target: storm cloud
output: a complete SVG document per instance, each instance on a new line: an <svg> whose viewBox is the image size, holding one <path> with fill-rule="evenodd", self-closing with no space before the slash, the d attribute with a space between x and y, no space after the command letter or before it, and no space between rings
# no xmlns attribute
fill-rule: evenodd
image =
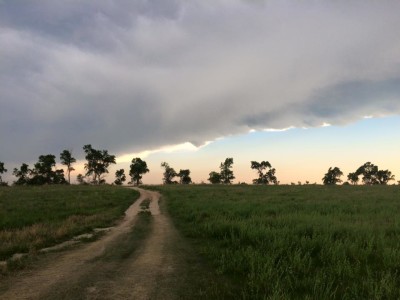
<svg viewBox="0 0 400 300"><path fill-rule="evenodd" d="M370 115L379 116L400 113L400 1L394 1L244 1L181 1L177 0L107 1L60 1L44 0L30 1L2 0L0 6L0 160L15 162L34 160L40 154L60 152L64 149L79 149L88 143L116 154L135 152L188 142L198 145L223 136L270 128L305 127L320 126L325 123L345 124Z"/></svg>

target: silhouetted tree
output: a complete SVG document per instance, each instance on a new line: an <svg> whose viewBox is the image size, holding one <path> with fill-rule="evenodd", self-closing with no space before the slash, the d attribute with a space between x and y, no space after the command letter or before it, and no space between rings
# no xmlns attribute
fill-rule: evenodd
<svg viewBox="0 0 400 300"><path fill-rule="evenodd" d="M125 169L120 169L115 172L115 176L116 178L114 182L117 185L122 185L126 180L126 176L124 170Z"/></svg>
<svg viewBox="0 0 400 300"><path fill-rule="evenodd" d="M7 171L7 170L4 165L4 162L0 162L0 174L2 174L6 173ZM0 175L0 186L5 185L7 185L7 183L2 181L2 176Z"/></svg>
<svg viewBox="0 0 400 300"><path fill-rule="evenodd" d="M25 163L23 163L20 168L21 169L14 168L13 173L14 176L18 178L16 179L18 180L14 181L14 185L27 185L29 182L29 175L30 171L29 167L30 166Z"/></svg>
<svg viewBox="0 0 400 300"><path fill-rule="evenodd" d="M382 185L387 185L388 182L392 180L395 180L395 176L388 170L378 170L377 174L376 175L377 181Z"/></svg>
<svg viewBox="0 0 400 300"><path fill-rule="evenodd" d="M378 166L375 165L370 162L366 162L366 163L358 168L356 172L357 175L363 175L362 180L366 185L373 185L377 184L386 185L389 181L394 180L395 180L395 176L388 170L379 170Z"/></svg>
<svg viewBox="0 0 400 300"><path fill-rule="evenodd" d="M231 181L235 178L231 169L233 164L233 158L226 158L225 161L220 164L220 168L221 182L225 184L231 184Z"/></svg>
<svg viewBox="0 0 400 300"><path fill-rule="evenodd" d="M66 166L67 167L68 181L69 185L70 183L70 173L75 170L72 166L72 164L76 162L76 160L72 155L71 151L67 150L63 150L63 151L60 155L61 164Z"/></svg>
<svg viewBox="0 0 400 300"><path fill-rule="evenodd" d="M87 162L85 165L86 172L86 176L92 176L92 184L101 184L105 182L104 178L102 178L102 174L108 173L108 168L111 164L115 164L115 155L110 155L107 150L99 150L93 149L91 145L89 144L83 147L84 151L86 154L85 159L86 157Z"/></svg>
<svg viewBox="0 0 400 300"><path fill-rule="evenodd" d="M139 158L133 158L130 166L130 170L129 174L131 177L131 183L138 185L141 184L142 174L149 172L149 169L147 167L147 163Z"/></svg>
<svg viewBox="0 0 400 300"><path fill-rule="evenodd" d="M179 173L178 172L178 177L180 177L180 183L183 184L190 184L192 181L190 175L190 171L189 169L183 170L181 169Z"/></svg>
<svg viewBox="0 0 400 300"><path fill-rule="evenodd" d="M359 174L356 173L358 172L352 172L354 173L350 173L347 175L348 181L350 181L351 184L356 185L357 185L357 184L359 181Z"/></svg>
<svg viewBox="0 0 400 300"><path fill-rule="evenodd" d="M363 175L362 180L366 185L372 185L377 184L379 183L376 177L378 171L378 167L370 162L366 162L366 163L358 168L356 172L357 175Z"/></svg>
<svg viewBox="0 0 400 300"><path fill-rule="evenodd" d="M28 184L38 185L49 184L57 184L66 183L64 175L64 170L54 170L55 166L56 166L55 155L48 154L46 155L40 155L37 163L34 164L34 168L30 171L31 177Z"/></svg>
<svg viewBox="0 0 400 300"><path fill-rule="evenodd" d="M343 175L343 172L337 167L332 168L330 167L328 171L322 179L324 184L327 185L334 185L337 183L339 183L343 181L339 178Z"/></svg>
<svg viewBox="0 0 400 300"><path fill-rule="evenodd" d="M77 179L78 184L83 185L87 184L85 180L85 178L82 174L78 174L76 179Z"/></svg>
<svg viewBox="0 0 400 300"><path fill-rule="evenodd" d="M177 183L172 179L177 176L179 176L178 175L175 170L168 165L168 163L164 162L162 162L161 165L165 170L163 174L163 183L166 184L170 184Z"/></svg>
<svg viewBox="0 0 400 300"><path fill-rule="evenodd" d="M220 184L221 182L221 177L220 173L213 171L209 173L209 176L208 181L210 181L210 183L215 184Z"/></svg>
<svg viewBox="0 0 400 300"><path fill-rule="evenodd" d="M276 170L271 165L268 161L263 161L260 163L255 161L251 161L251 168L255 170L257 170L259 177L255 179L253 179L253 184L267 184L272 183L277 184L277 179L275 175ZM264 174L264 172L268 167L268 169Z"/></svg>

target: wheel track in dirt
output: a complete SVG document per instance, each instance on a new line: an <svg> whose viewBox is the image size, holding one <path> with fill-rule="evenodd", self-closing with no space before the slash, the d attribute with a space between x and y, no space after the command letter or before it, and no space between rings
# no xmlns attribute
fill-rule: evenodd
<svg viewBox="0 0 400 300"><path fill-rule="evenodd" d="M177 233L168 217L160 212L159 206L160 194L156 192L141 189L137 189L140 193L140 197L125 213L125 217L119 225L113 228L101 239L83 246L56 254L56 259L50 263L32 271L24 272L18 277L7 279L6 285L10 288L0 295L0 299L51 299L54 291L66 289L75 289L74 284L79 285L79 278L86 276L102 268L103 261L93 264L93 260L103 255L106 248L111 246L118 247L118 239L129 233L137 220L136 216L140 210L140 205L143 200L150 199L150 211L153 217L153 226L150 234L135 255L123 261L123 266L119 266L117 276L110 278L104 276L87 286L79 287L82 291L79 296L80 299L175 299L174 289L179 281L180 258L171 250L177 238ZM61 296L56 299L68 299ZM64 293L59 295L69 295Z"/></svg>

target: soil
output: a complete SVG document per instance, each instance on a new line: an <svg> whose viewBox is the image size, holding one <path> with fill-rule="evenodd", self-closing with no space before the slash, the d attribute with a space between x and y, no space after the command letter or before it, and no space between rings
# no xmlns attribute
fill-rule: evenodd
<svg viewBox="0 0 400 300"><path fill-rule="evenodd" d="M160 193L139 189L141 195L137 201L129 207L122 222L117 226L112 228L99 240L61 252L46 254L52 259L31 270L20 272L0 283L0 299L175 299L177 287L181 281L183 262L175 245L179 237L168 216L159 211ZM123 261L108 261L101 258L107 248L119 249L126 235L130 233L135 225L142 200L150 199L150 211L152 215L152 228L150 233L133 255L127 255Z"/></svg>

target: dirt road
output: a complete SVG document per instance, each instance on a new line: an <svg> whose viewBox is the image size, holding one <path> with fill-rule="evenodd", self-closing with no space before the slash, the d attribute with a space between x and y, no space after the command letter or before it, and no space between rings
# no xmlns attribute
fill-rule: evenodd
<svg viewBox="0 0 400 300"><path fill-rule="evenodd" d="M160 197L158 193L140 189L141 196L126 212L125 218L118 226L113 228L101 239L74 249L52 254L52 260L34 270L24 272L17 277L10 278L1 283L0 299L172 299L176 297L175 292L181 276L182 260L175 246L178 236L169 219L165 214L160 213L159 204ZM117 260L109 259L104 254L110 249L115 252L122 251L127 239L132 236L142 201L150 199L151 225L151 230L148 235L132 253L126 253Z"/></svg>

